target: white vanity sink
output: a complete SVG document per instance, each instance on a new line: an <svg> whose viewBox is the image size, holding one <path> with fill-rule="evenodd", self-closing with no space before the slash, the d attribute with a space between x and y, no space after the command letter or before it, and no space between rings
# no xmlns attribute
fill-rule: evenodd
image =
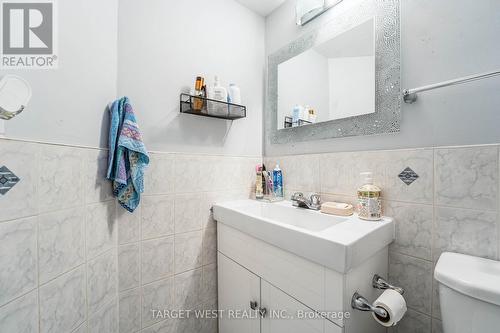
<svg viewBox="0 0 500 333"><path fill-rule="evenodd" d="M352 268L357 266L377 252L388 246L394 238L394 224L392 218L385 218L380 221L372 222L359 219L356 214L349 217L338 217L307 209L294 207L290 201L285 201L277 203L269 203L252 200L237 200L214 205L214 217L218 222L282 249L341 273L346 273Z"/></svg>

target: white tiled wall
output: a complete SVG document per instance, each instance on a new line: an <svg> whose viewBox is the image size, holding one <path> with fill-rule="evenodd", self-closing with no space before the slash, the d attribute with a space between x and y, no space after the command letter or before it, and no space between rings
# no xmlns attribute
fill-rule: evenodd
<svg viewBox="0 0 500 333"><path fill-rule="evenodd" d="M499 145L480 146L341 153L335 153L273 157L265 157L264 162L269 169L278 161L283 170L285 191L288 195L296 191L321 193L324 201L356 202L355 191L362 182L358 174L363 171L374 171L375 182L383 188L384 214L396 218L396 240L390 247L389 278L392 283L404 287L409 310L403 321L393 332L441 332L440 312L436 281L432 278L435 263L443 251L451 251L500 260L499 183ZM397 175L408 166L420 176L415 182L408 186L399 179Z"/></svg>
<svg viewBox="0 0 500 333"><path fill-rule="evenodd" d="M0 332L77 332L81 333L144 332L157 332L171 328L173 332L216 332L216 321L178 320L164 320L152 317L151 309L187 309L216 308L216 229L209 210L214 201L221 199L245 198L249 196L254 179L255 165L261 161L261 157L238 157L152 153L146 180L146 191L139 208L133 215L117 206L111 195L109 183L104 177L107 165L107 152L102 150L33 143L0 139L0 165L5 165L22 180L5 195L0 196L0 320Z"/></svg>

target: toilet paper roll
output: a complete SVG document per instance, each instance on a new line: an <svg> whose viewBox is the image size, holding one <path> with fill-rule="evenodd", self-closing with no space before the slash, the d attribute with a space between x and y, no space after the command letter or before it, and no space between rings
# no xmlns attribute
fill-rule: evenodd
<svg viewBox="0 0 500 333"><path fill-rule="evenodd" d="M402 318L407 310L405 298L401 294L396 291L391 289L387 289L374 301L373 306L382 308L388 313L388 317L386 318L381 317L372 312L372 314L375 320L380 324L386 327L395 326Z"/></svg>

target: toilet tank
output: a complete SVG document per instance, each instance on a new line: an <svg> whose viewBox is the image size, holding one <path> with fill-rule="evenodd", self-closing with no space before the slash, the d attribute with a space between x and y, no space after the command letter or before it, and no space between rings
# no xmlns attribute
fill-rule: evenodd
<svg viewBox="0 0 500 333"><path fill-rule="evenodd" d="M439 292L443 329L444 333L477 333L500 332L500 262L461 254L445 252L439 257L434 273L434 277L439 283Z"/></svg>

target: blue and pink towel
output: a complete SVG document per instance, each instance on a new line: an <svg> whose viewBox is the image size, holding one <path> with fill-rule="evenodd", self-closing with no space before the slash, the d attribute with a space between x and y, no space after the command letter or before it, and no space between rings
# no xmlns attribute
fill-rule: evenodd
<svg viewBox="0 0 500 333"><path fill-rule="evenodd" d="M140 196L144 189L144 173L145 169L149 163L149 157L141 136L136 120L133 109L128 98L124 97L115 101L109 109L110 113L109 150L107 178L112 181L113 187L113 193L122 207L132 212L137 208L140 202Z"/></svg>

